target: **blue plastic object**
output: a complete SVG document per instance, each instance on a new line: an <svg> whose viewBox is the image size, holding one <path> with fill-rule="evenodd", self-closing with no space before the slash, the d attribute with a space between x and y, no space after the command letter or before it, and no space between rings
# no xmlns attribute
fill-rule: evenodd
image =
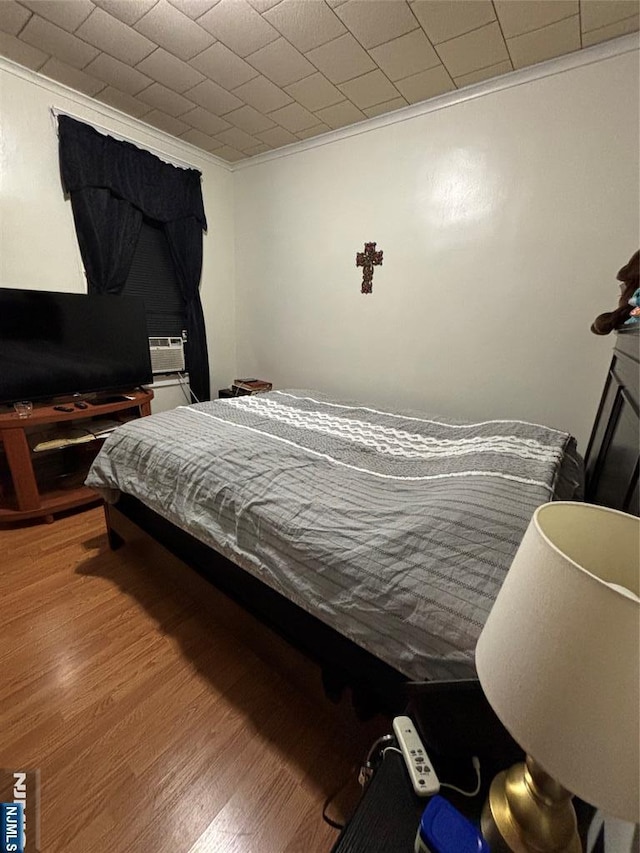
<svg viewBox="0 0 640 853"><path fill-rule="evenodd" d="M446 800L440 796L433 796L429 802L422 815L418 832L418 837L424 847L432 853L489 853L489 846L476 827L459 812ZM416 849L420 850L417 839Z"/></svg>

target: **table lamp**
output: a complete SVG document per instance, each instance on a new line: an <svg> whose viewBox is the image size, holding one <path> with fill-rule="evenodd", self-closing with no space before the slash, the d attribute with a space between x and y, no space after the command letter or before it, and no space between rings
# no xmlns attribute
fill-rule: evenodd
<svg viewBox="0 0 640 853"><path fill-rule="evenodd" d="M621 512L583 503L555 502L541 506L535 512L481 634L476 649L476 668L484 693L502 723L527 754L526 761L495 777L482 816L482 830L493 851L575 853L581 850L571 798L573 793L608 815L637 823L640 817L640 519Z"/></svg>

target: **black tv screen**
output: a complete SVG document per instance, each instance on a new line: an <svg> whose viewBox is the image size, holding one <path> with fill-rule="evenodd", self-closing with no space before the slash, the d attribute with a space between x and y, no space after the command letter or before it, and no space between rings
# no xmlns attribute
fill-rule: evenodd
<svg viewBox="0 0 640 853"><path fill-rule="evenodd" d="M131 388L153 381L143 299L114 296L100 296L0 288L0 402L13 402L19 400L36 400L80 393Z"/></svg>

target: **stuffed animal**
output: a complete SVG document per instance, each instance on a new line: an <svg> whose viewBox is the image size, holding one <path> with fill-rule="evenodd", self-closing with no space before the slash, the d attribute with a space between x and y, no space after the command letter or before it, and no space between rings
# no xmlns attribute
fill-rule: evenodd
<svg viewBox="0 0 640 853"><path fill-rule="evenodd" d="M630 318L625 321L625 326L640 323L640 288L638 288L629 300L629 303L632 307Z"/></svg>
<svg viewBox="0 0 640 853"><path fill-rule="evenodd" d="M639 306L638 300L640 296L640 251L637 251L631 258L628 263L619 270L616 277L621 283L620 288L620 297L617 309L612 312L607 312L597 316L591 327L592 332L599 335L605 335L622 326L633 316L634 322L638 320L637 310Z"/></svg>

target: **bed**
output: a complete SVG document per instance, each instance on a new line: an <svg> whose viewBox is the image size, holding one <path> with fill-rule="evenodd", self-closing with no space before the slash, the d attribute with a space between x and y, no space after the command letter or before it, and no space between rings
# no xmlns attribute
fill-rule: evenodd
<svg viewBox="0 0 640 853"><path fill-rule="evenodd" d="M318 661L330 676L390 696L408 682L466 680L475 678L474 653L476 641L535 507L551 499L582 499L582 464L571 435L547 427L508 419L465 424L412 411L394 412L333 399L310 391L288 390L185 406L124 425L112 434L96 459L86 482L105 498L111 542L116 545L122 516L138 525Z"/></svg>

